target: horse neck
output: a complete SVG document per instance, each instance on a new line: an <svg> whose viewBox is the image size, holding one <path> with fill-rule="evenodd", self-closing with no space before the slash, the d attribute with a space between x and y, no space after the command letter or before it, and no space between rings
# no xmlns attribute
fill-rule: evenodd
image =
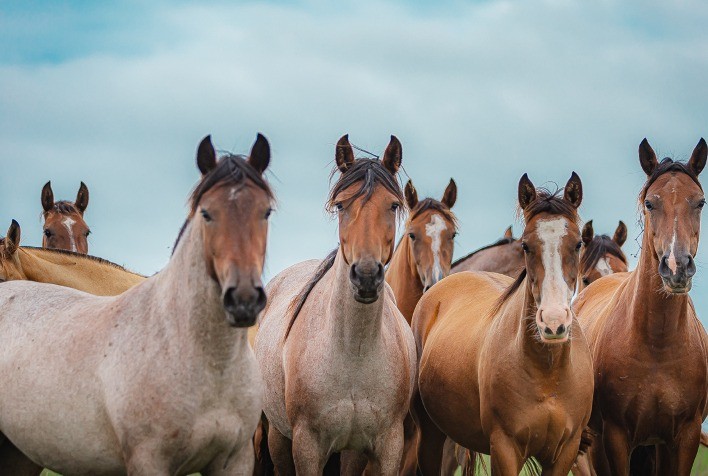
<svg viewBox="0 0 708 476"><path fill-rule="evenodd" d="M683 340L682 336L688 329L690 306L688 293L676 295L666 293L663 288L663 283L658 273L659 261L649 231L649 227L646 223L638 265L626 290L631 294L629 299L630 305L627 315L635 331L635 335L641 336L655 346L669 345L675 339Z"/></svg>
<svg viewBox="0 0 708 476"><path fill-rule="evenodd" d="M404 236L400 244L396 249L389 265L386 275L386 280L392 288L399 309L410 324L415 306L423 294L423 286L417 270L409 236Z"/></svg>
<svg viewBox="0 0 708 476"><path fill-rule="evenodd" d="M47 255L46 257L41 253L34 252L30 249L19 248L18 252L23 273L27 280L44 283L56 284L72 288L91 293L95 284L91 278L87 279L85 271L82 266L66 266L52 260L53 255ZM64 255L56 255L57 258L65 258Z"/></svg>
<svg viewBox="0 0 708 476"><path fill-rule="evenodd" d="M328 331L334 346L338 348L341 355L359 356L377 347L381 331L382 319L386 290L382 291L377 301L370 304L363 304L356 301L353 296L351 283L349 279L350 270L344 259L340 247L333 266L333 284L327 311L329 316L326 320Z"/></svg>
<svg viewBox="0 0 708 476"><path fill-rule="evenodd" d="M156 311L152 317L158 320L165 331L173 334L175 339L203 354L215 369L222 368L231 363L241 348L247 344L247 330L230 328L226 321L218 284L209 276L204 258L204 244L201 229L189 222L167 266L150 280L154 280L151 299L155 304Z"/></svg>

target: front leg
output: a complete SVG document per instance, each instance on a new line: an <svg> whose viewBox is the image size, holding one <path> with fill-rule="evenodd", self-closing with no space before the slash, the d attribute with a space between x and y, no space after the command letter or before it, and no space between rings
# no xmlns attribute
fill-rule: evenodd
<svg viewBox="0 0 708 476"><path fill-rule="evenodd" d="M393 476L398 474L403 453L404 441L404 430L402 421L396 424L388 431L379 436L376 441L373 449L370 468L372 475L388 475Z"/></svg>
<svg viewBox="0 0 708 476"><path fill-rule="evenodd" d="M670 444L659 445L657 453L658 458L657 465L657 474L670 474L680 476L689 476L699 447L701 435L701 422L697 423L693 422L684 426L674 442Z"/></svg>
<svg viewBox="0 0 708 476"><path fill-rule="evenodd" d="M127 476L166 476L170 475L170 463L164 455L161 441L152 439L143 441L138 444L134 447L126 449L124 456Z"/></svg>
<svg viewBox="0 0 708 476"><path fill-rule="evenodd" d="M561 452L555 462L549 465L543 464L542 476L567 476L572 467L574 462L578 456L578 451L580 444L580 433L578 435L565 443Z"/></svg>
<svg viewBox="0 0 708 476"><path fill-rule="evenodd" d="M318 476L322 475L325 465L329 457L329 445L324 444L317 436L317 433L310 428L302 424L293 427L292 453L295 467L295 473L299 476Z"/></svg>
<svg viewBox="0 0 708 476"><path fill-rule="evenodd" d="M603 428L602 439L606 457L609 464L610 474L616 476L629 475L630 449L627 435L623 428L609 421L604 421ZM601 465L594 466L600 475Z"/></svg>
<svg viewBox="0 0 708 476"><path fill-rule="evenodd" d="M517 476L521 470L523 463L523 456L514 441L502 431L496 431L491 435L490 442L490 450L491 476Z"/></svg>
<svg viewBox="0 0 708 476"><path fill-rule="evenodd" d="M207 469L200 472L204 476L252 476L254 465L254 453L252 440L248 439L241 447L230 454L222 454L215 458L209 465Z"/></svg>

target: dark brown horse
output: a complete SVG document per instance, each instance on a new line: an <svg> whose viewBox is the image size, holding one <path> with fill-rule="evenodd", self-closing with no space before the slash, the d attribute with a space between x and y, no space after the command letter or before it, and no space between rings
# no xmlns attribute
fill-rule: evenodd
<svg viewBox="0 0 708 476"><path fill-rule="evenodd" d="M51 182L47 182L44 186L41 193L41 201L43 209L42 215L44 219L42 247L51 248L88 254L88 238L90 230L83 217L88 204L89 196L88 187L81 181L75 202L63 200L55 202L51 186Z"/></svg>

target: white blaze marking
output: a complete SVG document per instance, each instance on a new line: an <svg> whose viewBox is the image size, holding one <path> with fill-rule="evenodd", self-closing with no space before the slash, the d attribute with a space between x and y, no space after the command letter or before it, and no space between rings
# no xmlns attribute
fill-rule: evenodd
<svg viewBox="0 0 708 476"><path fill-rule="evenodd" d="M613 273L612 269L609 264L606 257L603 257L598 260L597 266L596 264L596 269L600 274L601 276L605 276L609 275Z"/></svg>
<svg viewBox="0 0 708 476"><path fill-rule="evenodd" d="M440 263L440 258L441 236L442 232L447 229L444 219L438 214L432 214L430 222L426 226L426 235L431 238L431 247L433 255L434 264L433 265L433 279L439 279L442 275L442 269Z"/></svg>
<svg viewBox="0 0 708 476"><path fill-rule="evenodd" d="M669 246L670 250L669 256L667 260L667 264L672 273L675 274L677 269L677 264L675 254L675 250L677 230L677 223L678 217L675 217L674 224L674 230L672 240Z"/></svg>
<svg viewBox="0 0 708 476"><path fill-rule="evenodd" d="M569 305L572 296L572 292L565 281L563 274L562 263L562 257L560 251L561 240L567 233L567 221L563 218L557 218L538 222L537 228L537 232L542 245L542 263L544 267L545 276L541 288L541 298L542 304L547 305L554 303L558 304Z"/></svg>
<svg viewBox="0 0 708 476"><path fill-rule="evenodd" d="M77 252L77 246L76 248L75 238L72 230L72 226L75 224L75 220L69 217L65 217L62 223L66 228L68 232L70 241L71 251L76 252Z"/></svg>
<svg viewBox="0 0 708 476"><path fill-rule="evenodd" d="M238 188L234 187L230 189L229 198L229 200L233 201L237 199Z"/></svg>

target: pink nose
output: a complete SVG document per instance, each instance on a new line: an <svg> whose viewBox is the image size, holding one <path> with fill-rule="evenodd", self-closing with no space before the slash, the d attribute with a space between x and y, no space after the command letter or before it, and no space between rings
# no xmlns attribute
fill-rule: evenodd
<svg viewBox="0 0 708 476"><path fill-rule="evenodd" d="M549 306L545 307L540 307L537 312L536 320L542 340L550 341L563 341L567 340L568 333L572 320L572 314L569 306Z"/></svg>

